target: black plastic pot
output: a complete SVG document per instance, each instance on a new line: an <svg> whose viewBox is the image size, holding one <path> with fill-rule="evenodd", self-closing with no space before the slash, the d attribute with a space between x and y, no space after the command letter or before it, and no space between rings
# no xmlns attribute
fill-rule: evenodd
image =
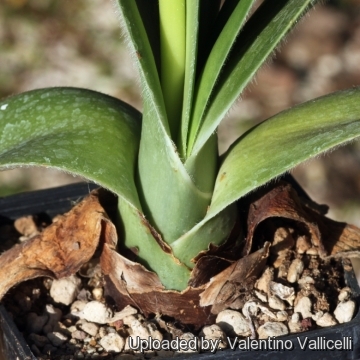
<svg viewBox="0 0 360 360"><path fill-rule="evenodd" d="M179 359L202 359L206 358L213 359L277 359L281 358L308 360L333 359L360 359L360 316L359 311L356 316L351 322L335 326L279 338L288 349L278 350L256 350L244 351L237 348L218 351L214 354L209 352L198 354L188 354L175 357ZM46 214L51 217L57 214L68 211L74 204L96 187L94 184L81 183L63 187L20 194L0 199L0 225L10 223L18 217L31 214ZM4 307L0 305L0 360L29 359L36 359ZM353 297L359 308L360 300L360 290L353 271L345 271L346 282L353 292ZM337 340L349 349L335 350L324 347L324 343L330 346ZM316 344L315 349L305 346L303 350L301 344ZM281 346L280 341L277 346Z"/></svg>

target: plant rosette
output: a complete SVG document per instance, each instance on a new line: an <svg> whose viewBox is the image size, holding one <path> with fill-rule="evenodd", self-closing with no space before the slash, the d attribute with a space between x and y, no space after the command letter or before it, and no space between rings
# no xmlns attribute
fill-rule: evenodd
<svg viewBox="0 0 360 360"><path fill-rule="evenodd" d="M143 98L143 114L120 100L94 91L74 88L52 88L35 90L4 99L0 104L0 167L6 169L22 166L41 166L57 168L95 182L118 196L118 217L115 224L109 220L95 193L39 235L0 256L0 296L19 281L38 276L65 277L77 271L90 260L98 245L102 246L101 265L109 291L120 307L132 303L145 314L160 313L196 327L204 325L223 309L240 305L239 297L252 279L261 274L274 246L264 239L262 243L253 240L255 229L268 218L281 217L302 225L308 231L298 236L305 236L310 247L322 259L358 254L358 228L333 222L325 218L322 208L300 197L282 182L266 187L268 196L259 189L303 161L356 138L360 135L360 88L352 88L306 102L278 114L251 129L236 140L223 156L219 157L216 129L230 108L256 73L296 23L316 2L308 0L263 1L258 8L255 0L221 1L130 1L117 0L123 28L139 71Z"/></svg>

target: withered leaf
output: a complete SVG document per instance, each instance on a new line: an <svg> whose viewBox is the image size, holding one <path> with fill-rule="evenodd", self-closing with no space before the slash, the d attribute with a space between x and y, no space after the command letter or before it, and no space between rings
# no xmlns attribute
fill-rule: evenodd
<svg viewBox="0 0 360 360"><path fill-rule="evenodd" d="M23 281L42 276L46 276L54 278L59 278L69 276L79 270L81 266L89 261L94 253L104 232L109 231L108 228L115 228L108 218L103 208L99 202L99 193L95 190L86 198L66 214L59 217L57 221L49 226L40 234L18 245L3 253L0 257L0 300L10 288Z"/></svg>
<svg viewBox="0 0 360 360"><path fill-rule="evenodd" d="M245 254L250 252L255 231L258 225L265 220L271 218L281 218L293 220L304 225L308 230L313 247L317 248L320 257L324 258L329 257L360 257L360 229L355 226L332 220L323 215L318 206L311 202L302 199L290 185L281 181L272 186L270 190L265 192L250 202L248 218L248 229Z"/></svg>
<svg viewBox="0 0 360 360"><path fill-rule="evenodd" d="M203 286L195 289L190 287L181 292L165 290L156 274L148 270L139 263L133 262L123 256L116 251L116 238L107 236L100 259L103 273L105 277L105 284L106 296L111 298L116 304L119 309L127 305L131 305L137 308L146 316L153 314L164 314L180 321L185 324L190 324L198 327L210 323L214 320L209 307L201 307L199 303L199 295L203 290Z"/></svg>
<svg viewBox="0 0 360 360"><path fill-rule="evenodd" d="M205 290L200 296L200 306L208 306L212 305L211 313L217 313L219 312L235 301L234 294L239 293L243 287L246 287L248 279L252 279L260 274L260 272L264 269L269 252L270 243L265 243L263 248L253 253L242 258L214 277L210 281L207 285Z"/></svg>

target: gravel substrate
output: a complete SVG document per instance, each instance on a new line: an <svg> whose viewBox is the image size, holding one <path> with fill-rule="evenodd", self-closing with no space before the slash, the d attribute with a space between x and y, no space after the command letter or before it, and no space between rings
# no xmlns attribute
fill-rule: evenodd
<svg viewBox="0 0 360 360"><path fill-rule="evenodd" d="M159 315L146 320L135 308L128 306L123 309L117 309L106 302L104 296L104 284L99 264L96 257L75 275L59 280L41 278L24 282L8 293L4 300L4 304L24 336L35 356L39 359L110 359L139 358L155 356L170 357L183 352L204 352L206 343L213 349L224 349L240 339L265 339L334 325L350 321L355 314L356 304L351 297L351 290L345 285L343 267L340 260L321 260L307 238L299 235L290 227L279 227L275 232L268 264L252 289L239 297L241 305L237 308L223 310L217 315L215 324L205 327L194 333L190 328ZM15 221L16 230L23 233L19 240L24 241L38 231L32 224L32 216ZM153 351L145 350L150 337ZM186 350L180 346L181 340L191 348ZM140 351L133 348L140 346Z"/></svg>

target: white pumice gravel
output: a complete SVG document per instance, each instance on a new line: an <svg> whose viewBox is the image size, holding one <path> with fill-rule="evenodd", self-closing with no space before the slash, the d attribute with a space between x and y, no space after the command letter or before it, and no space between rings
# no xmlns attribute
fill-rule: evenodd
<svg viewBox="0 0 360 360"><path fill-rule="evenodd" d="M125 308L118 312L115 312L112 317L113 318L110 318L108 322L111 323L120 320L122 320L128 316L134 315L137 314L137 310L133 307L129 305L125 307Z"/></svg>
<svg viewBox="0 0 360 360"><path fill-rule="evenodd" d="M303 296L305 297L300 298L294 308L294 311L299 313L301 314L303 319L307 318L311 318L313 314L312 313L311 311L312 307L312 303L309 297Z"/></svg>
<svg viewBox="0 0 360 360"><path fill-rule="evenodd" d="M329 313L328 312L324 314L320 318L316 320L316 324L321 327L327 327L332 326L337 324L337 322L333 316Z"/></svg>
<svg viewBox="0 0 360 360"><path fill-rule="evenodd" d="M299 278L302 273L304 269L304 264L302 260L298 259L294 259L290 265L288 270L287 281L291 283L294 283L299 280Z"/></svg>
<svg viewBox="0 0 360 360"><path fill-rule="evenodd" d="M56 358L60 360L102 358L123 359L141 359L155 356L166 358L176 356L179 352L175 350L144 350L144 355L129 347L129 338L133 341L138 337L143 340L150 339L160 341L176 339L183 339L199 344L195 349L187 349L191 352L202 351L200 347L201 339L215 342L218 350L229 347L229 341L237 337L250 337L254 339L265 339L269 337L298 333L303 336L308 329L332 326L352 319L355 311L355 303L352 299L351 289L344 286L344 281L340 279L340 266L334 270L334 264L327 265L326 274L331 274L333 285L324 282L319 266L324 263L318 256L305 254L314 250L306 237L294 242L294 232L283 229L276 234L278 242L274 245L280 249L284 240L286 244L279 257L274 257L279 264L277 268L270 263L266 267L255 283L253 289L249 289L239 307L235 309L223 309L216 317L216 324L208 325L193 333L185 332L186 327L164 318L160 315L147 319L134 307L130 306L116 310L107 305L104 298L103 282L97 272L96 279L88 277L81 279L82 288L78 288L76 296L69 305L64 305L65 300L60 301L56 296L50 297L49 290L57 287L57 281L39 279L34 288L24 296L24 292L18 292L14 302L25 314L24 318L26 338L35 356L42 360ZM44 298L44 291L48 291L46 297L48 301L42 310L34 306L40 298ZM303 253L294 254L295 247L302 249ZM329 286L333 286L332 295L328 295ZM82 275L76 275L75 279L80 279Z"/></svg>
<svg viewBox="0 0 360 360"><path fill-rule="evenodd" d="M348 322L352 319L355 311L356 305L354 301L350 300L344 302L340 302L337 306L334 312L335 317L339 323L343 323Z"/></svg>
<svg viewBox="0 0 360 360"><path fill-rule="evenodd" d="M108 308L105 304L98 301L89 301L84 307L82 311L82 318L90 322L92 322L100 324L106 324L113 314L110 308Z"/></svg>
<svg viewBox="0 0 360 360"><path fill-rule="evenodd" d="M267 294L265 294L261 291L257 290L254 290L254 293L259 300L263 302L267 302L268 301L267 298Z"/></svg>
<svg viewBox="0 0 360 360"><path fill-rule="evenodd" d="M88 334L92 336L96 336L98 332L99 328L99 327L97 324L90 322L85 321L79 325L79 328Z"/></svg>
<svg viewBox="0 0 360 360"><path fill-rule="evenodd" d="M345 301L349 299L351 295L351 289L348 287L346 287L342 289L341 290L338 296L338 300L341 302Z"/></svg>
<svg viewBox="0 0 360 360"><path fill-rule="evenodd" d="M65 305L69 305L75 300L77 296L80 291L81 285L81 279L75 275L57 280L53 280L50 290L50 295L56 303L60 303Z"/></svg>
<svg viewBox="0 0 360 360"><path fill-rule="evenodd" d="M255 288L267 294L269 293L269 288L270 284L273 280L274 276L274 272L273 268L269 267L267 267L262 274L260 278L256 281L255 286Z"/></svg>
<svg viewBox="0 0 360 360"><path fill-rule="evenodd" d="M189 344L189 348L187 349L181 349L175 352L180 353L194 353L199 352L199 343L198 345L199 340L193 333L187 332L180 336L180 340L184 340Z"/></svg>
<svg viewBox="0 0 360 360"><path fill-rule="evenodd" d="M201 331L199 335L200 337L204 337L206 340L210 340L215 341L219 340L220 342L218 346L219 349L225 349L227 346L227 337L225 332L218 325L214 324L213 325L205 326Z"/></svg>
<svg viewBox="0 0 360 360"><path fill-rule="evenodd" d="M274 295L272 296L270 296L268 300L268 303L271 308L275 310L285 310L286 308L286 306L284 302L276 296Z"/></svg>
<svg viewBox="0 0 360 360"><path fill-rule="evenodd" d="M124 347L125 343L125 341L121 336L116 333L111 333L106 335L100 340L100 344L104 349L104 350L108 352L112 351L117 352L121 352Z"/></svg>
<svg viewBox="0 0 360 360"><path fill-rule="evenodd" d="M224 310L218 314L216 319L216 323L223 331L231 336L235 334L239 336L249 336L251 333L249 322L246 320L242 314L236 311L232 310Z"/></svg>
<svg viewBox="0 0 360 360"><path fill-rule="evenodd" d="M286 321L288 318L288 313L285 311L279 311L276 313L277 321Z"/></svg>
<svg viewBox="0 0 360 360"><path fill-rule="evenodd" d="M259 339L263 339L272 338L273 336L277 337L278 336L286 335L290 332L289 331L286 325L281 322L267 322L259 327L258 329L258 333Z"/></svg>
<svg viewBox="0 0 360 360"><path fill-rule="evenodd" d="M275 295L280 298L280 299L285 300L291 305L292 305L295 298L295 291L293 287L286 286L280 283L273 281L271 281L269 285L270 291Z"/></svg>
<svg viewBox="0 0 360 360"><path fill-rule="evenodd" d="M307 236L299 236L296 242L296 249L298 254L302 254L306 253L306 251L310 249L311 245L311 243Z"/></svg>
<svg viewBox="0 0 360 360"><path fill-rule="evenodd" d="M97 287L92 290L92 295L94 300L101 301L103 297L103 289L99 287Z"/></svg>

